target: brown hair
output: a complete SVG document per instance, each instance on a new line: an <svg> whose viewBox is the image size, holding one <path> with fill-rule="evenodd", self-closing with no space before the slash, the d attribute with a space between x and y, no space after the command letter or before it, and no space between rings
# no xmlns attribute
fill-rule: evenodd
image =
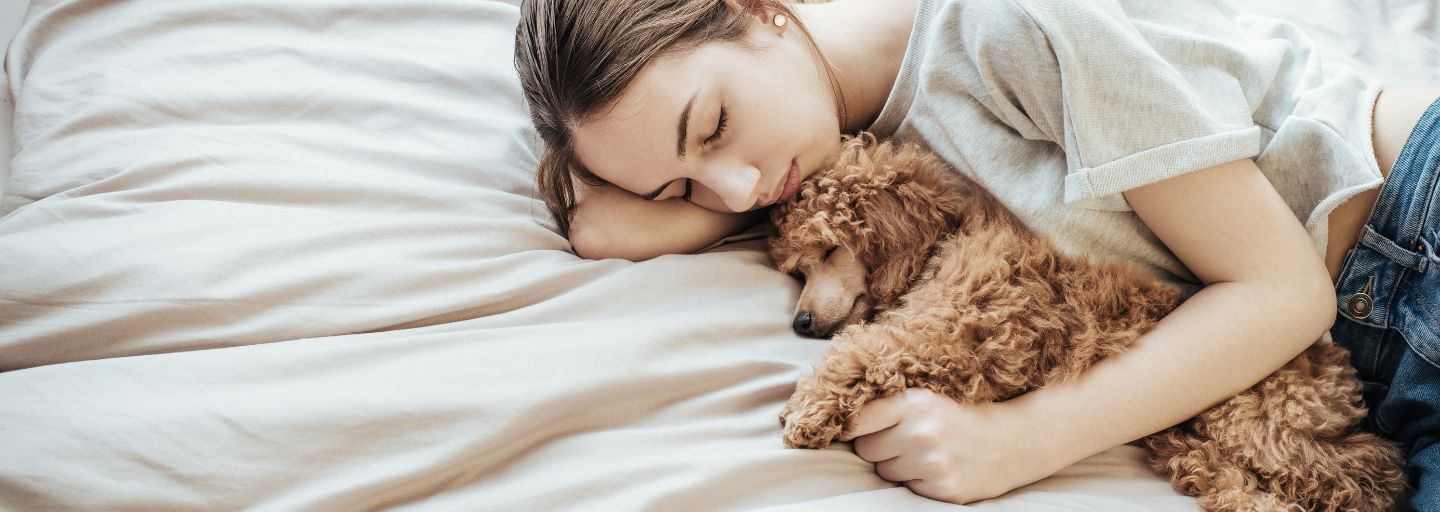
<svg viewBox="0 0 1440 512"><path fill-rule="evenodd" d="M820 52L811 35L784 1L777 0L523 0L516 34L514 64L520 78L531 119L545 145L536 175L539 194L556 221L561 234L568 237L576 202L574 177L593 187L606 183L583 166L574 155L571 125L611 107L648 62L660 56L689 51L709 42L736 43L753 50L744 40L756 12L785 14L805 38L826 69L841 109L845 105L829 63ZM748 8L734 8L741 3Z"/></svg>

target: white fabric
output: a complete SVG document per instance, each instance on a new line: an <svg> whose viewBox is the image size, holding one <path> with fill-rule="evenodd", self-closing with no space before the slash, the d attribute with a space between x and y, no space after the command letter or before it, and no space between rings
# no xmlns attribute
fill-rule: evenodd
<svg viewBox="0 0 1440 512"><path fill-rule="evenodd" d="M776 417L795 380L823 347L787 329L798 284L772 270L756 238L742 239L699 255L662 257L645 263L578 260L548 225L531 180L539 143L527 122L510 59L516 9L512 3L470 0L219 0L36 0L6 57L17 145L0 207L0 490L3 510L363 510L816 510L1162 511L1195 509L1145 466L1139 448L1117 447L1000 498L965 507L927 501L876 477L871 467L846 450L783 449Z"/></svg>
<svg viewBox="0 0 1440 512"><path fill-rule="evenodd" d="M9 174L10 165L9 158L13 144L10 139L13 114L13 105L11 96L7 94L0 94L0 155L5 155L0 160L0 196L3 196L4 186ZM0 0L0 40L7 45L19 28L29 4L29 0ZM8 80L6 76L0 74L0 91L8 90Z"/></svg>

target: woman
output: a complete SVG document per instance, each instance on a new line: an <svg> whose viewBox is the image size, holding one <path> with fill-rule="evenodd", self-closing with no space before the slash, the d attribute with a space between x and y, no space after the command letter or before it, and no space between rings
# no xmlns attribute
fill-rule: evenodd
<svg viewBox="0 0 1440 512"><path fill-rule="evenodd" d="M1417 510L1440 508L1440 448L1434 445L1440 390L1440 310L1425 298L1436 294L1434 197L1440 138L1439 87L1386 91L1346 69L1321 68L1307 40L1290 26L1251 18L1239 23L1225 7L1210 2L1137 0L843 0L826 4L789 5L772 0L525 1L517 34L516 62L535 124L547 146L539 174L540 193L581 257L637 259L693 251L754 222L767 206L793 198L798 182L824 165L843 134L868 129L881 136L922 143L985 185L1031 226L1067 250L1129 260L1192 290L1190 298L1125 354L1100 364L1078 380L1002 403L968 407L920 389L871 403L859 412L853 431L855 450L883 476L928 497L960 503L992 497L1047 476L1079 460L1175 424L1260 381L1328 331L1351 350L1366 385L1372 427L1406 447Z"/></svg>

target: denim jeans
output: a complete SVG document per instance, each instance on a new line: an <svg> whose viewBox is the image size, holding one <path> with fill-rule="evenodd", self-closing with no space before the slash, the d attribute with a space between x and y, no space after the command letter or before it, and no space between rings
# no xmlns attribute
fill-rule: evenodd
<svg viewBox="0 0 1440 512"><path fill-rule="evenodd" d="M1336 287L1339 312L1331 334L1334 341L1352 351L1352 360L1365 387L1365 399L1370 411L1364 428L1398 442L1408 459L1406 470L1412 490L1408 505L1417 511L1440 511L1440 406L1440 252L1440 187L1436 187L1440 169L1440 100L1429 107L1406 143L1386 181L1357 246L1348 253Z"/></svg>

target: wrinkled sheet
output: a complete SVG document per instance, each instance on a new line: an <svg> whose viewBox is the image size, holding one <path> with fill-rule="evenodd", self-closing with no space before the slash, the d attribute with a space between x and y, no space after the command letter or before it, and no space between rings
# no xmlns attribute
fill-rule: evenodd
<svg viewBox="0 0 1440 512"><path fill-rule="evenodd" d="M932 502L882 480L843 444L821 451L783 449L776 417L794 382L824 347L787 329L799 284L770 268L757 236L741 236L699 255L668 256L641 263L578 260L553 230L531 182L540 143L528 123L510 58L517 11L513 3L475 0L225 0L35 1L7 54L5 66L14 113L13 156L0 210L0 510L560 510L796 510L1181 511L1196 507L1149 470L1138 447L1116 447L1005 496L966 507ZM1341 60L1383 56L1375 72L1440 83L1435 5L1422 0L1388 3L1384 12L1287 0L1265 8L1299 7Z"/></svg>
<svg viewBox="0 0 1440 512"><path fill-rule="evenodd" d="M11 149L12 145L10 138L12 132L13 116L13 109L12 97L8 94L0 93L0 156L0 191L0 196L3 196L4 186L9 174ZM0 0L0 41L7 45L18 30L23 20L29 4L29 0ZM8 91L8 77L0 72L0 91Z"/></svg>

